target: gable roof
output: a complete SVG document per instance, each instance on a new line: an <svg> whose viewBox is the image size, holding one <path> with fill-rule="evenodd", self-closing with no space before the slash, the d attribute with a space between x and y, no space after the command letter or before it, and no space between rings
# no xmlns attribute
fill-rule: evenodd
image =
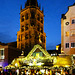
<svg viewBox="0 0 75 75"><path fill-rule="evenodd" d="M31 50L27 56L28 57L30 57L33 53L34 52L37 50L38 47L40 50L40 52L41 50L46 57L51 57L50 54L39 45L38 44L34 46L32 50Z"/></svg>

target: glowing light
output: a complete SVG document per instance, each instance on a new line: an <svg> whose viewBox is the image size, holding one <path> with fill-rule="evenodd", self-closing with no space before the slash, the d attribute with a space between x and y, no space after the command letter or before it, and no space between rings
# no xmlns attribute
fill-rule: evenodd
<svg viewBox="0 0 75 75"><path fill-rule="evenodd" d="M59 46L56 46L56 50L59 50Z"/></svg>
<svg viewBox="0 0 75 75"><path fill-rule="evenodd" d="M72 55L75 57L75 54Z"/></svg>
<svg viewBox="0 0 75 75"><path fill-rule="evenodd" d="M39 66L43 65L44 64L40 62L40 63L35 64Z"/></svg>
<svg viewBox="0 0 75 75"><path fill-rule="evenodd" d="M39 57L39 53L36 53L36 57Z"/></svg>
<svg viewBox="0 0 75 75"><path fill-rule="evenodd" d="M16 68L18 65L16 62L15 64Z"/></svg>
<svg viewBox="0 0 75 75"><path fill-rule="evenodd" d="M16 70L17 74L19 74L19 70L18 69Z"/></svg>
<svg viewBox="0 0 75 75"><path fill-rule="evenodd" d="M44 73L45 70L43 69L39 71L43 72L41 73Z"/></svg>
<svg viewBox="0 0 75 75"><path fill-rule="evenodd" d="M34 64L30 63L28 64L31 66Z"/></svg>

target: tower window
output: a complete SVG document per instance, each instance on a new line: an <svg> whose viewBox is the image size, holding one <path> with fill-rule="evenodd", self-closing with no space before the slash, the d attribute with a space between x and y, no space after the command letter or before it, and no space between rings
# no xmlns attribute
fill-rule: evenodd
<svg viewBox="0 0 75 75"><path fill-rule="evenodd" d="M37 39L39 39L39 36L37 32L35 30L35 39L39 40Z"/></svg>
<svg viewBox="0 0 75 75"><path fill-rule="evenodd" d="M32 21L31 26L35 26L34 21L33 23Z"/></svg>
<svg viewBox="0 0 75 75"><path fill-rule="evenodd" d="M75 47L75 43L71 43L71 48Z"/></svg>
<svg viewBox="0 0 75 75"><path fill-rule="evenodd" d="M21 41L23 41L24 37L23 33L21 36Z"/></svg>
<svg viewBox="0 0 75 75"><path fill-rule="evenodd" d="M41 23L43 23L43 18L41 18Z"/></svg>
<svg viewBox="0 0 75 75"><path fill-rule="evenodd" d="M28 39L28 34L26 34L25 37L25 39Z"/></svg>
<svg viewBox="0 0 75 75"><path fill-rule="evenodd" d="M41 36L41 40L43 43L43 36Z"/></svg>
<svg viewBox="0 0 75 75"><path fill-rule="evenodd" d="M26 24L25 29L26 30L28 30L28 24Z"/></svg>
<svg viewBox="0 0 75 75"><path fill-rule="evenodd" d="M24 20L24 14L21 19L21 22L25 21Z"/></svg>
<svg viewBox="0 0 75 75"><path fill-rule="evenodd" d="M38 25L37 30L40 31L40 25Z"/></svg>
<svg viewBox="0 0 75 75"><path fill-rule="evenodd" d="M69 43L66 43L66 48L69 48Z"/></svg>
<svg viewBox="0 0 75 75"><path fill-rule="evenodd" d="M43 27L41 27L41 33L43 33Z"/></svg>
<svg viewBox="0 0 75 75"><path fill-rule="evenodd" d="M26 30L28 30L28 27L25 27Z"/></svg>
<svg viewBox="0 0 75 75"><path fill-rule="evenodd" d="M28 17L28 13L26 13L25 18L27 21Z"/></svg>
<svg viewBox="0 0 75 75"><path fill-rule="evenodd" d="M31 18L34 19L35 17L35 12L32 11L31 14Z"/></svg>
<svg viewBox="0 0 75 75"><path fill-rule="evenodd" d="M40 21L40 15L38 13L37 18L37 20Z"/></svg>
<svg viewBox="0 0 75 75"><path fill-rule="evenodd" d="M73 19L72 22L72 24L75 24L75 19Z"/></svg>
<svg viewBox="0 0 75 75"><path fill-rule="evenodd" d="M44 36L43 41L45 44L45 38Z"/></svg>
<svg viewBox="0 0 75 75"><path fill-rule="evenodd" d="M20 41L20 34L18 37L18 41Z"/></svg>
<svg viewBox="0 0 75 75"><path fill-rule="evenodd" d="M24 30L24 24L21 28L22 33Z"/></svg>

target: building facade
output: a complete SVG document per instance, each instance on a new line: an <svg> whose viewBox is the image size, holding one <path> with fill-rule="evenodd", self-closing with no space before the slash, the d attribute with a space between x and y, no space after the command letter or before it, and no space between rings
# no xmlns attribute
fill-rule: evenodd
<svg viewBox="0 0 75 75"><path fill-rule="evenodd" d="M18 50L17 48L7 45L9 44L0 43L0 67L4 67L11 63L11 61L15 58L16 58L21 55L21 50Z"/></svg>
<svg viewBox="0 0 75 75"><path fill-rule="evenodd" d="M68 10L66 14L62 14L61 23L61 53L67 54L72 55L70 54L75 54L75 2L73 5L68 7Z"/></svg>
<svg viewBox="0 0 75 75"><path fill-rule="evenodd" d="M38 5L37 0L27 0L26 4L25 2L25 7L23 10L21 5L20 18L20 31L17 32L17 48L18 48L25 51L27 54L34 46L34 45L38 44L41 45L46 51L46 34L44 32L44 17L43 10L41 11L39 6Z"/></svg>

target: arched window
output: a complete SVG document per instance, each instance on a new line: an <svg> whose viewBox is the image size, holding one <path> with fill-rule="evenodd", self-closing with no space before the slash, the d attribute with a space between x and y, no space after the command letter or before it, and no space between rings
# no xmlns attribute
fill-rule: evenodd
<svg viewBox="0 0 75 75"><path fill-rule="evenodd" d="M35 17L35 12L33 11L31 11L31 18L34 19Z"/></svg>

